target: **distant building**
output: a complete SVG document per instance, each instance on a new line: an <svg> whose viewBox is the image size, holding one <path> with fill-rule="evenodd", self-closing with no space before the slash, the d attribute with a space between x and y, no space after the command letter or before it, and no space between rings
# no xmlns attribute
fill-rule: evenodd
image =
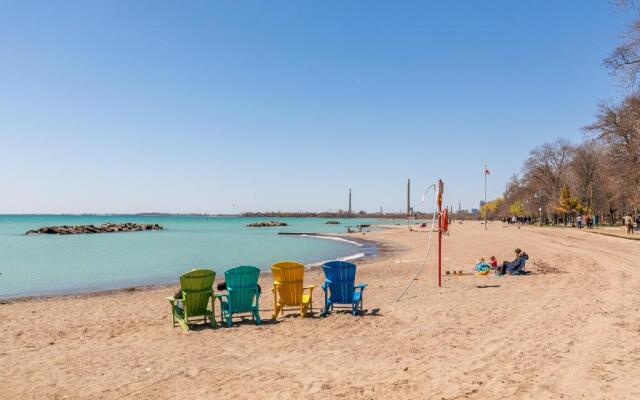
<svg viewBox="0 0 640 400"><path fill-rule="evenodd" d="M477 214L479 213L479 209L473 208L471 210L472 215L473 214Z"/></svg>

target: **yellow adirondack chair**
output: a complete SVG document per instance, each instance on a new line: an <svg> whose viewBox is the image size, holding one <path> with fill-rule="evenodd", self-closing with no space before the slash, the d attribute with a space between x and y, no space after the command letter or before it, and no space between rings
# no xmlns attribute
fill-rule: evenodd
<svg viewBox="0 0 640 400"><path fill-rule="evenodd" d="M284 307L299 307L300 315L302 317L313 311L312 302L312 293L316 285L307 286L303 286L304 270L304 265L296 262L285 261L272 264L274 303L274 312L272 318L276 319L281 310L284 316Z"/></svg>

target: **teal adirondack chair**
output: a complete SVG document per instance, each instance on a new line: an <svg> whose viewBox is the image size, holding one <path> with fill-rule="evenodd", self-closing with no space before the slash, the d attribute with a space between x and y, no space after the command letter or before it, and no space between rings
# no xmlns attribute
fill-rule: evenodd
<svg viewBox="0 0 640 400"><path fill-rule="evenodd" d="M227 290L227 294L216 294L215 297L219 299L220 303L222 320L228 327L232 327L232 319L234 314L243 313L251 313L257 326L261 323L259 312L259 299L260 293L258 287L258 282L260 271L258 268L251 266L239 266L226 271L225 276Z"/></svg>
<svg viewBox="0 0 640 400"><path fill-rule="evenodd" d="M167 298L171 305L173 326L176 327L176 321L184 330L189 331L189 319L195 317L204 317L204 323L209 318L212 327L218 327L215 318L215 312L213 296L213 284L215 277L215 272L210 270L202 269L197 269L184 274L180 278L180 282L182 295L182 299L176 299L172 296ZM211 310L207 307L211 301Z"/></svg>

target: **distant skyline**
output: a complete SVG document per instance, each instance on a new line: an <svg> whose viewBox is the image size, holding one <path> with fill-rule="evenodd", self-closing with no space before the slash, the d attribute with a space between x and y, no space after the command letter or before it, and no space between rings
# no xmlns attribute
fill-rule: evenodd
<svg viewBox="0 0 640 400"><path fill-rule="evenodd" d="M413 209L430 212L433 202L421 203L422 191L440 177L445 181L445 205L475 209L484 195L483 165L490 167L488 198L498 197L533 147L562 136L576 143L583 138L582 127L592 122L599 101L618 99L623 93L601 62L615 46L632 15L603 0L515 2L507 1L411 2L190 2L112 1L10 2L0 7L0 213L240 213L250 211L335 211L348 208L348 194L351 187L353 212L405 211L407 178L411 179Z"/></svg>

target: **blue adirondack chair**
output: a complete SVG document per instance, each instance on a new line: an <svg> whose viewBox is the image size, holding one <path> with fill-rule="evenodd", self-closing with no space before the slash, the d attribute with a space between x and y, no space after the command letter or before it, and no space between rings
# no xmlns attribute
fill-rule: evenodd
<svg viewBox="0 0 640 400"><path fill-rule="evenodd" d="M260 271L258 268L251 266L239 266L226 271L225 275L227 294L222 294L216 293L214 296L220 300L222 322L231 328L233 315L239 313L251 313L257 326L262 322L259 313L259 299L260 293L258 287L258 282Z"/></svg>
<svg viewBox="0 0 640 400"><path fill-rule="evenodd" d="M325 295L325 301L322 315L325 316L332 310L336 304L344 304L351 305L353 315L363 312L363 305L362 300L363 290L368 285L364 284L354 285L356 270L356 265L352 263L343 261L331 261L323 264L323 269L325 276L325 282L321 285Z"/></svg>

